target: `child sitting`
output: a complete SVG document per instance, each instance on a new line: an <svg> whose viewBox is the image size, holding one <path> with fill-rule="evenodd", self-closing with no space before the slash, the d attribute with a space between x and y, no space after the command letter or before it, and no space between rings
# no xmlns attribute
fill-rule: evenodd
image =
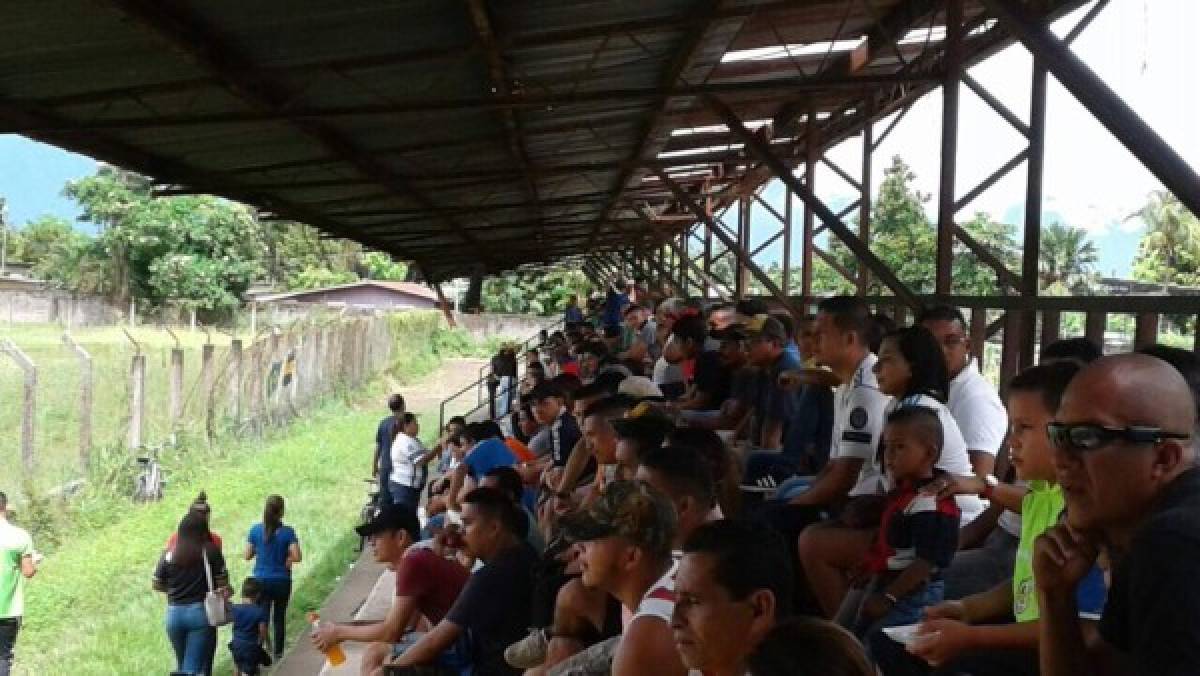
<svg viewBox="0 0 1200 676"><path fill-rule="evenodd" d="M889 415L883 433L883 462L893 489L887 495L878 535L837 615L837 621L864 639L882 628L917 623L925 608L942 601L944 588L939 571L950 564L957 547L960 511L953 497L940 498L920 492L921 488L939 478L944 473L934 469L942 448L942 425L936 412L923 406L905 406Z"/></svg>
<svg viewBox="0 0 1200 676"><path fill-rule="evenodd" d="M1009 384L1008 407L1011 426L1009 437L1011 464L1027 487L1008 484L991 485L974 477L957 477L948 487L951 492L968 491L980 493L993 502L1022 515L1022 525L1012 578L988 591L929 607L915 639L907 648L883 638L871 648L885 676L922 676L935 673L1004 674L1014 676L1036 676L1039 672L1039 610L1032 565L1034 542L1041 534L1056 524L1065 506L1061 488L1057 485L1053 451L1046 429L1053 418L1067 386L1081 367L1068 360L1037 365L1018 374ZM1101 571L1097 567L1080 584L1076 595L1082 621L1099 616L1104 606L1105 588Z"/></svg>
<svg viewBox="0 0 1200 676"><path fill-rule="evenodd" d="M253 676L260 673L260 666L268 666L273 662L263 646L268 634L268 620L264 609L257 604L260 594L260 587L257 579L248 576L243 583L242 592L243 603L233 605L233 636L229 645L237 675Z"/></svg>

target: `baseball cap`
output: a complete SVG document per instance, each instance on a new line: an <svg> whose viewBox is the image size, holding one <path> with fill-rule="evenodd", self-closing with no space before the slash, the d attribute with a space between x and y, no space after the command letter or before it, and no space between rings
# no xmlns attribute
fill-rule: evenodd
<svg viewBox="0 0 1200 676"><path fill-rule="evenodd" d="M407 530L414 540L419 540L420 526L415 510L408 506L396 504L388 504L381 508L371 520L355 529L359 536L366 537L389 531Z"/></svg>
<svg viewBox="0 0 1200 676"><path fill-rule="evenodd" d="M765 314L753 316L744 322L732 324L724 329L710 332L711 336L719 340L746 340L756 338L766 338L787 341L788 337L783 324L777 319Z"/></svg>
<svg viewBox="0 0 1200 676"><path fill-rule="evenodd" d="M571 542L589 541L611 536L619 536L652 553L669 554L676 527L676 516L674 508L666 496L644 483L631 481L616 481L607 485L604 493L587 508L564 516L560 521L564 536Z"/></svg>
<svg viewBox="0 0 1200 676"><path fill-rule="evenodd" d="M660 388L651 380L643 376L631 376L621 381L617 389L617 394L627 395L637 400L648 399L663 399L664 395Z"/></svg>
<svg viewBox="0 0 1200 676"><path fill-rule="evenodd" d="M535 386L529 393L530 400L535 402L550 398L564 398L564 394L561 388L551 381L545 381Z"/></svg>

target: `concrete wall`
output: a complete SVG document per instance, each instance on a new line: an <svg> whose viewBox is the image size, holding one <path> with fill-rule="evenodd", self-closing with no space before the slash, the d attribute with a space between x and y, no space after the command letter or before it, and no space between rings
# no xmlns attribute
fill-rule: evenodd
<svg viewBox="0 0 1200 676"><path fill-rule="evenodd" d="M0 284L0 323L59 323L65 326L88 326L111 325L121 320L122 313L103 299L89 296L79 296L63 291L26 285L22 289Z"/></svg>
<svg viewBox="0 0 1200 676"><path fill-rule="evenodd" d="M558 317L541 317L529 315L497 314L471 314L455 313L455 318L459 327L464 329L479 338L498 336L513 340L522 341L538 332L541 328L548 328L558 322Z"/></svg>
<svg viewBox="0 0 1200 676"><path fill-rule="evenodd" d="M296 302L309 303L342 303L348 305L370 306L381 309L429 309L437 307L435 300L379 287L362 286L307 293L301 298L294 299Z"/></svg>

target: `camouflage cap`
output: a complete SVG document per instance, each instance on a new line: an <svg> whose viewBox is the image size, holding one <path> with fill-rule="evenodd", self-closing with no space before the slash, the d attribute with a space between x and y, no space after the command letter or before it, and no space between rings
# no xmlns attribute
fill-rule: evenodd
<svg viewBox="0 0 1200 676"><path fill-rule="evenodd" d="M574 542L594 540L611 536L619 536L652 554L665 555L670 552L676 529L676 516L673 505L666 496L644 483L631 481L618 481L609 484L599 499L583 510L564 516L560 522L565 538Z"/></svg>

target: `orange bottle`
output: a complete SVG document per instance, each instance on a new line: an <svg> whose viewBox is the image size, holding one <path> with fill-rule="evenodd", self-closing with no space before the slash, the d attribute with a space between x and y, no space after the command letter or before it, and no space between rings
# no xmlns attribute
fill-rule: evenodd
<svg viewBox="0 0 1200 676"><path fill-rule="evenodd" d="M327 649L324 653L330 665L336 667L342 665L346 660L346 656L339 642L335 643ZM309 622L315 631L320 625L318 613L309 611L305 616Z"/></svg>

